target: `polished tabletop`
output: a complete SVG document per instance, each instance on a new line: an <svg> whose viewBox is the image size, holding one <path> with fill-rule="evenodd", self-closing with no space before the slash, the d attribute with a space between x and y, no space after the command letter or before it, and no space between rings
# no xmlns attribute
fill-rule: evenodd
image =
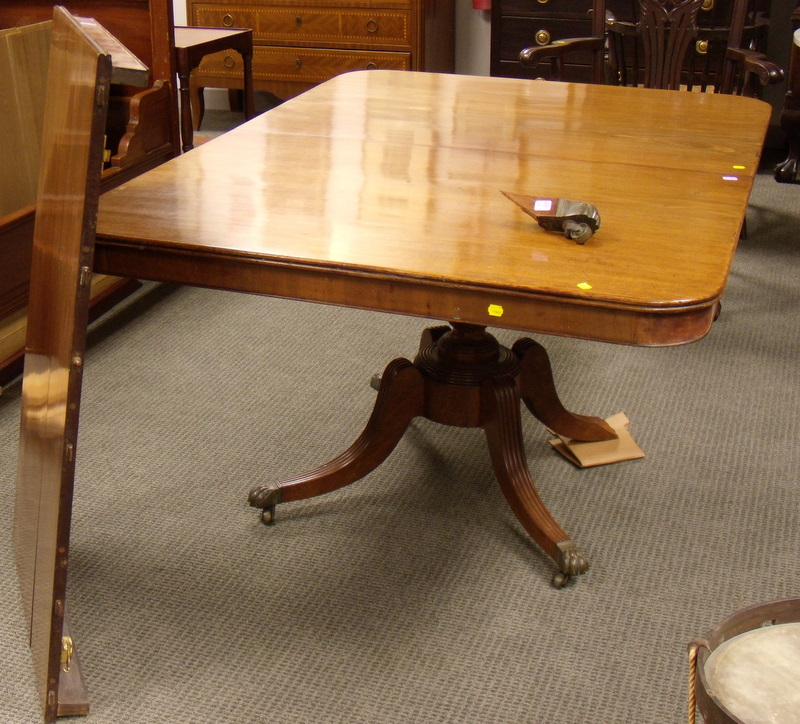
<svg viewBox="0 0 800 724"><path fill-rule="evenodd" d="M189 48L193 46L200 45L213 41L229 39L245 32L242 28L215 28L188 26L174 26L174 32L175 44L177 48Z"/></svg>
<svg viewBox="0 0 800 724"><path fill-rule="evenodd" d="M477 324L633 344L669 345L693 341L708 332L735 252L770 113L770 106L758 100L720 95L497 78L390 71L364 71L341 75L219 137L103 195L100 206L95 263L96 271L259 293ZM603 225L584 246L544 230L500 192L585 201L597 205Z"/></svg>

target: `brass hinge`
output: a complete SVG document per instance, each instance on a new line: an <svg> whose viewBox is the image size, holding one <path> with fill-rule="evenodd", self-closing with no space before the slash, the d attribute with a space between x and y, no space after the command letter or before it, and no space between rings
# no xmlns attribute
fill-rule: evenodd
<svg viewBox="0 0 800 724"><path fill-rule="evenodd" d="M74 646L72 638L69 636L62 636L61 657L61 667L63 672L68 673L71 669L72 660L74 653Z"/></svg>

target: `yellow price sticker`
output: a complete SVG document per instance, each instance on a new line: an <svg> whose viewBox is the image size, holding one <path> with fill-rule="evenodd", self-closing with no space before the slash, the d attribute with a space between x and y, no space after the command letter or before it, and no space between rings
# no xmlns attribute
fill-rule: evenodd
<svg viewBox="0 0 800 724"><path fill-rule="evenodd" d="M588 290L592 289L592 285L586 282L582 282L578 284L577 283L577 287L583 290Z"/></svg>
<svg viewBox="0 0 800 724"><path fill-rule="evenodd" d="M488 315L496 317L501 317L504 311L502 305L490 304L488 307Z"/></svg>

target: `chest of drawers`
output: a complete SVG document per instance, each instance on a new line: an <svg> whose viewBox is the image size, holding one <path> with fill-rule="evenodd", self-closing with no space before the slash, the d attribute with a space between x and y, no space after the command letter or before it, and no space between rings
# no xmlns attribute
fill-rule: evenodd
<svg viewBox="0 0 800 724"><path fill-rule="evenodd" d="M342 2L327 0L239 0L230 3L217 0L187 0L188 23L195 26L252 28L253 32L253 81L255 90L269 92L281 99L287 99L342 72L371 68L452 72L454 67L454 0L353 0ZM222 52L207 56L193 75L192 88L219 87L232 89L242 87L242 60L236 52Z"/></svg>

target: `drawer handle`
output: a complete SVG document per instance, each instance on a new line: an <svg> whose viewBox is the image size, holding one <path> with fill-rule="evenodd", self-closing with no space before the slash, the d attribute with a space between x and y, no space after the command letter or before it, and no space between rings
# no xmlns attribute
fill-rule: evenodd
<svg viewBox="0 0 800 724"><path fill-rule="evenodd" d="M536 43L541 46L549 45L551 39L551 35L547 30L541 29L536 33L535 38Z"/></svg>
<svg viewBox="0 0 800 724"><path fill-rule="evenodd" d="M538 3L541 4L546 4L550 1L548 0L538 0Z"/></svg>
<svg viewBox="0 0 800 724"><path fill-rule="evenodd" d="M378 67L377 63L373 62L375 61L371 61L367 63L366 68L366 69L371 70L377 69Z"/></svg>
<svg viewBox="0 0 800 724"><path fill-rule="evenodd" d="M225 14L222 19L222 22L223 26L228 27L232 27L234 22L234 21L233 17L229 14Z"/></svg>
<svg viewBox="0 0 800 724"><path fill-rule="evenodd" d="M705 11L709 11L713 9L715 4L715 0L704 0L701 6L701 10Z"/></svg>
<svg viewBox="0 0 800 724"><path fill-rule="evenodd" d="M708 53L709 44L707 40L698 40L696 43L696 52L699 54L704 55Z"/></svg>
<svg viewBox="0 0 800 724"><path fill-rule="evenodd" d="M298 70L300 70L302 66L302 60L299 58L298 57L295 61L295 68Z"/></svg>
<svg viewBox="0 0 800 724"><path fill-rule="evenodd" d="M366 28L369 33L375 33L379 30L379 25L377 21L373 18L366 23Z"/></svg>
<svg viewBox="0 0 800 724"><path fill-rule="evenodd" d="M235 66L236 62L233 56L227 54L224 58L223 63L226 68L232 68Z"/></svg>
<svg viewBox="0 0 800 724"><path fill-rule="evenodd" d="M300 15L295 18L295 22L298 27L302 25L303 23L303 19Z"/></svg>

